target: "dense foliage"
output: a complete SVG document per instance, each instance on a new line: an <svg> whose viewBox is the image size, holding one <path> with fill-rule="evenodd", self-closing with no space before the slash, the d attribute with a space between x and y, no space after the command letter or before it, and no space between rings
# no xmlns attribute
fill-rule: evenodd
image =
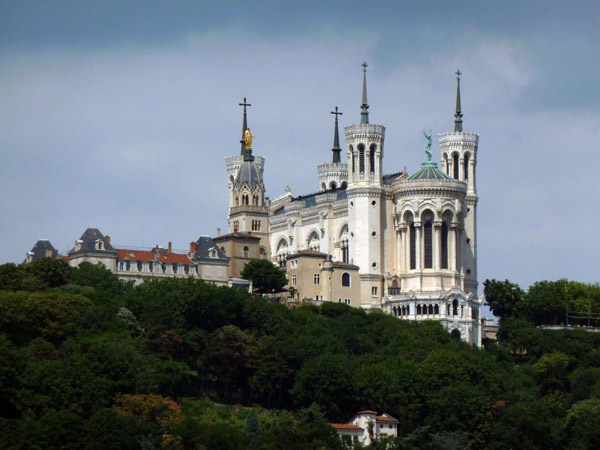
<svg viewBox="0 0 600 450"><path fill-rule="evenodd" d="M234 289L212 286L196 279L148 281L136 287L120 283L109 271L87 264L72 270L59 260L44 260L28 266L0 265L0 448L136 449L140 448L195 449L287 449L344 448L327 421L345 421L360 409L372 409L389 413L399 420L399 439L375 443L371 448L591 448L600 445L600 335L579 329L555 331L536 328L527 316L514 315L503 321L501 345L489 345L485 351L451 339L441 325L433 322L413 323L335 303L290 309Z"/></svg>

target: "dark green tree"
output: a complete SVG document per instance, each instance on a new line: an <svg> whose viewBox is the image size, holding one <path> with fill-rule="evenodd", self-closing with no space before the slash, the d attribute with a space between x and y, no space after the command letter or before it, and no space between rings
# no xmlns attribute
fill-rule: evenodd
<svg viewBox="0 0 600 450"><path fill-rule="evenodd" d="M501 281L493 279L487 279L484 283L484 293L486 304L488 305L495 316L502 320L512 317L516 314L518 306L522 301L524 297L524 293L516 283L512 283L507 280Z"/></svg>
<svg viewBox="0 0 600 450"><path fill-rule="evenodd" d="M252 260L245 265L242 271L241 276L245 279L252 281L254 290L261 294L275 292L279 292L286 285L287 281L285 273L268 260Z"/></svg>

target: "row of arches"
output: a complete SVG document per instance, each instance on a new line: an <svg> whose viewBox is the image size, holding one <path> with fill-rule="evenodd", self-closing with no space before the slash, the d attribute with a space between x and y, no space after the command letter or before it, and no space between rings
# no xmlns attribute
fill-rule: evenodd
<svg viewBox="0 0 600 450"><path fill-rule="evenodd" d="M329 184L328 184L324 182L321 183L321 190L324 191L328 189L331 190L342 189L346 189L347 187L347 181L343 181L339 184L335 181L330 181Z"/></svg>
<svg viewBox="0 0 600 450"><path fill-rule="evenodd" d="M450 254L456 255L455 251L451 251L451 245L455 248L455 232L450 230L453 220L453 213L448 210L443 213L440 221L435 220L435 215L431 210L427 209L420 214L420 222L415 221L415 217L411 211L406 211L401 222L407 225L401 228L401 242L403 246L402 251L408 264L407 270L428 269L447 269L451 268Z"/></svg>
<svg viewBox="0 0 600 450"><path fill-rule="evenodd" d="M365 144L357 144L356 151L352 145L349 146L350 151L352 156L351 161L351 172L363 174L368 173L375 173L376 169L376 157L377 145L371 143L367 151Z"/></svg>
<svg viewBox="0 0 600 450"><path fill-rule="evenodd" d="M241 201L241 205L244 206L250 205L250 196L249 194L245 193L240 196L236 194L234 197L234 202L235 206L240 206L240 199ZM257 194L253 194L252 197L252 202L251 204L254 206L260 206L260 196Z"/></svg>
<svg viewBox="0 0 600 450"><path fill-rule="evenodd" d="M416 316L423 316L440 315L440 304L417 304L415 307L415 312ZM411 304L399 306L392 306L391 311L392 315L399 317L409 316L411 313ZM451 316L457 316L462 315L462 307L459 315L459 303L457 299L455 299L446 305L446 315Z"/></svg>
<svg viewBox="0 0 600 450"><path fill-rule="evenodd" d="M468 181L470 177L470 173L471 152L465 152L461 157L458 152L453 152L452 154L444 153L442 157L444 171L455 179L462 181Z"/></svg>

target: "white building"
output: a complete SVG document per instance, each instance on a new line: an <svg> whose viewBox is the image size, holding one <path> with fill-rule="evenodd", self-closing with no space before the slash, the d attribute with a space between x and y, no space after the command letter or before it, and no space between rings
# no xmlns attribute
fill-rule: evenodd
<svg viewBox="0 0 600 450"><path fill-rule="evenodd" d="M454 132L438 134L441 157L441 169L429 157L419 170L409 176L406 170L383 174L385 126L370 123L367 98L366 64L363 64L363 84L360 123L345 126L346 163L341 161L338 127L338 112L336 107L332 162L318 165L319 192L294 197L290 189L269 202L265 195L264 175L265 159L252 154L252 148L246 146L244 138L247 127L246 100L242 130L241 153L226 159L229 190L229 231L251 233L261 238L259 247L281 267L285 267L288 256L307 250L322 252L341 262L359 266L360 298L351 302L367 309L381 309L403 320L438 320L456 337L481 346L481 300L477 296L476 162L479 135L463 132L460 96L460 72L457 72L457 93Z"/></svg>
<svg viewBox="0 0 600 450"><path fill-rule="evenodd" d="M374 411L367 410L356 413L350 420L343 424L335 423L329 423L336 431L338 435L347 440L353 445L359 444L363 446L368 446L374 441L385 438L398 436L398 420L386 413L379 415Z"/></svg>

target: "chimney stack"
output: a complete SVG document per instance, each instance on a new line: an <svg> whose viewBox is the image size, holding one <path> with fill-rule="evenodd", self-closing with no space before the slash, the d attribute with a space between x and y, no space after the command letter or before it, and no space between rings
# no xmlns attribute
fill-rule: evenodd
<svg viewBox="0 0 600 450"><path fill-rule="evenodd" d="M217 229L217 236L218 238L221 234L221 230L220 227L218 228Z"/></svg>
<svg viewBox="0 0 600 450"><path fill-rule="evenodd" d="M192 241L191 243L190 241L190 255L193 256L195 254L196 250L196 242Z"/></svg>
<svg viewBox="0 0 600 450"><path fill-rule="evenodd" d="M109 235L106 235L105 238L106 242L109 243L110 243L110 239L111 239Z"/></svg>
<svg viewBox="0 0 600 450"><path fill-rule="evenodd" d="M168 252L171 253L172 251L172 243L170 240L168 243Z"/></svg>

